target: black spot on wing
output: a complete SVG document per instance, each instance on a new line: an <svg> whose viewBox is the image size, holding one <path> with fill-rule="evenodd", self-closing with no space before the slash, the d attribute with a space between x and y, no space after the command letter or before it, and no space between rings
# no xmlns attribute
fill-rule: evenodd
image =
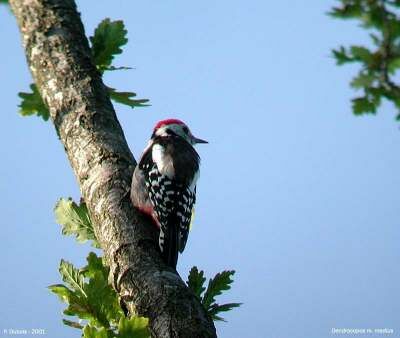
<svg viewBox="0 0 400 338"><path fill-rule="evenodd" d="M195 193L191 192L190 188L187 188L181 192L181 197L178 201L177 206L177 215L180 220L180 226L179 247L179 251L182 253L186 245L187 240L189 232L190 222L191 224L192 213L193 207L195 203Z"/></svg>
<svg viewBox="0 0 400 338"><path fill-rule="evenodd" d="M149 196L155 211L162 230L159 240L160 250L161 248L162 253L168 239L165 235L167 233L172 233L166 229L173 227L178 231L178 251L183 252L187 241L193 206L195 202L195 193L191 192L189 188L168 178L168 177L160 174L155 164L152 169L148 172L149 179L147 183L149 191Z"/></svg>

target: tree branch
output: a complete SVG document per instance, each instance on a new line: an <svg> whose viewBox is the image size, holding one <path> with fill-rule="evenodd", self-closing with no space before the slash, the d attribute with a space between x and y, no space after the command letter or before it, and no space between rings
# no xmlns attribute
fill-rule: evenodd
<svg viewBox="0 0 400 338"><path fill-rule="evenodd" d="M43 99L49 108L51 117L78 181L82 195L88 207L96 232L111 270L110 277L125 306L133 313L137 313L150 318L150 327L153 337L167 338L172 337L216 337L215 326L198 300L174 271L164 265L156 248L155 233L151 225L138 214L132 207L129 196L131 177L135 163L99 73L93 64L90 50L79 15L73 0L9 0L20 29L29 66Z"/></svg>

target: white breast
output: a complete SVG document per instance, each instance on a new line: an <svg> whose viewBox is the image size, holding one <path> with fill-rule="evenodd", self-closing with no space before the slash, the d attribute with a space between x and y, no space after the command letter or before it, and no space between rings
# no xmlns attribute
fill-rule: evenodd
<svg viewBox="0 0 400 338"><path fill-rule="evenodd" d="M156 163L158 170L161 174L173 179L175 172L173 162L171 156L166 155L164 147L158 144L155 144L152 149L152 159L154 163Z"/></svg>

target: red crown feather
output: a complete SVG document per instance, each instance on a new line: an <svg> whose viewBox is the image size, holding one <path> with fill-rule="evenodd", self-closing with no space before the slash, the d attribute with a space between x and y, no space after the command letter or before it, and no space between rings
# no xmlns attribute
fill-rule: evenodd
<svg viewBox="0 0 400 338"><path fill-rule="evenodd" d="M160 121L155 125L154 130L155 131L161 127L165 125L175 124L184 125L186 124L182 121L178 119L166 119L161 121Z"/></svg>

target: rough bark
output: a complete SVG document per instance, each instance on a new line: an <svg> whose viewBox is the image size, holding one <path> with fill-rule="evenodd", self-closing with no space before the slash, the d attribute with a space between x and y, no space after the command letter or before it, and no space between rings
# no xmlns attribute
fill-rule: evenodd
<svg viewBox="0 0 400 338"><path fill-rule="evenodd" d="M30 69L44 101L49 107L51 117L78 181L82 195L88 207L99 240L111 270L110 276L113 284L127 309L149 318L152 336L161 338L176 337L216 337L215 327L202 306L178 275L161 261L151 225L132 208L129 197L131 177L135 165L135 161L128 147L122 130L100 75L93 64L89 47L80 18L73 0L10 0L11 7L17 19Z"/></svg>

